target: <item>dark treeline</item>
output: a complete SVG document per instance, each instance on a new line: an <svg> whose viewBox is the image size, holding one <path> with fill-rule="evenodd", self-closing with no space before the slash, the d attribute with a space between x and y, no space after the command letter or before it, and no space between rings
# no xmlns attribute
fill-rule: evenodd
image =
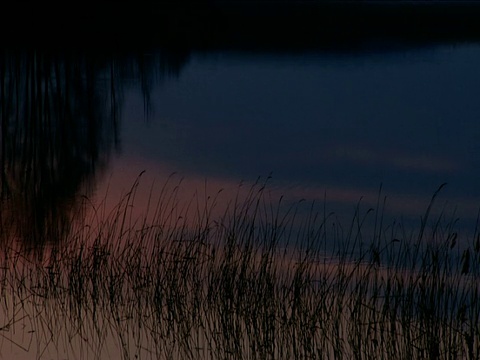
<svg viewBox="0 0 480 360"><path fill-rule="evenodd" d="M58 3L35 2L5 6L0 27L2 43L14 46L38 44L64 48L68 47L91 46L98 48L159 45L186 49L247 47L268 48L342 47L380 40L411 42L473 41L480 38L480 1L429 1L415 0L409 1L395 0L391 1L289 0L253 1L213 0L196 1L179 0L175 1L142 1L138 2Z"/></svg>
<svg viewBox="0 0 480 360"><path fill-rule="evenodd" d="M139 86L145 100L144 111L148 111L150 91L155 80L171 74L177 74L184 60L164 54L152 54L148 57L133 53L120 55L101 53L41 50L0 51L0 217L0 243L15 239L32 246L37 246L62 239L70 229L72 216L80 210L81 197L92 193L99 176L108 164L112 152L121 150L120 128L124 89L132 83Z"/></svg>
<svg viewBox="0 0 480 360"><path fill-rule="evenodd" d="M116 109L117 105L113 102L109 111L105 113L102 92L96 83L99 69L87 58L80 58L38 51L31 52L2 54L0 61L1 131L1 207L2 233L11 235L33 244L61 237L62 232L67 230L71 211L75 208L75 197L84 186L90 187L98 169L105 165L111 143L115 142L117 123Z"/></svg>

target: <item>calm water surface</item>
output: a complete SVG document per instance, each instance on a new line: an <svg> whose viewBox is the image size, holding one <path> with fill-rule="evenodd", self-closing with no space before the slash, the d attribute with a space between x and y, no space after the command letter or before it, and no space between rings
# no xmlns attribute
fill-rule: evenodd
<svg viewBox="0 0 480 360"><path fill-rule="evenodd" d="M418 219L423 214L434 191L443 183L447 183L439 198L439 209L446 204L450 211L455 210L463 225L473 226L480 203L480 145L480 104L477 98L480 88L480 46L460 44L388 52L336 53L248 53L236 52L192 53L177 74L152 81L148 103L136 86L124 93L124 107L119 135L120 150L108 165L104 179L112 186L127 187L143 169L147 171L145 175L160 181L174 172L190 187L207 182L213 191L217 188L235 189L241 181L253 182L258 177L272 175L271 188L293 199L304 198L322 203L326 197L329 208L339 214L350 216L359 200L367 208L376 204L380 187L387 198L387 211L391 216Z"/></svg>
<svg viewBox="0 0 480 360"><path fill-rule="evenodd" d="M357 335L369 354L414 354L438 358L442 340L446 356L478 352L478 252L480 241L475 225L480 205L480 30L476 24L480 8L475 1L359 2L208 2L197 3L99 4L95 7L79 7L74 15L63 18L42 3L17 6L0 25L4 34L0 56L0 288L0 357L21 359L56 358L136 358L200 356L233 357L238 340L249 357L301 350L321 353L324 345L356 354ZM244 236L265 241L264 250L272 245L268 239L298 231L313 245L305 251L304 264L279 246L269 255L256 250L251 254L242 240L226 250L217 241ZM432 197L442 184L428 226L442 213L446 224L433 237L442 240L443 252L423 252L423 247L404 247L404 238L415 238ZM234 230L218 220L238 197L240 203L263 188L261 215L265 223L237 222ZM279 205L281 217L293 205L301 203L289 232L271 228ZM349 247L338 257L325 256L328 241L343 240L344 233ZM356 233L367 212L370 217L363 224L364 240L387 240L387 246L364 247ZM232 311L237 289L251 304ZM478 240L468 251L454 245L458 233L458 244ZM382 333L391 317L400 330ZM322 228L323 213L334 225ZM150 226L158 212L163 223ZM358 206L361 211L348 236ZM191 227L186 215L198 216ZM314 274L302 272L313 263ZM346 289L357 284L353 297ZM58 43L60 27L66 40ZM312 210L319 224L312 226ZM14 35L19 23L26 28ZM391 225L405 223L407 230Z"/></svg>
<svg viewBox="0 0 480 360"><path fill-rule="evenodd" d="M148 201L167 181L173 188L181 182L181 190L175 193L180 201L212 204L211 196L216 197L218 212L222 214L230 198L247 193L251 183L268 181L268 192L274 201L283 195L285 204L294 204L302 199L319 204L348 224L359 201L364 211L386 202L380 209L388 221L403 220L417 227L435 190L447 182L437 199L436 212L459 218L457 228L472 237L480 200L480 104L478 97L480 86L480 45L463 44L387 49L377 45L369 50L350 52L294 52L223 51L176 53L159 51L111 55L41 52L3 53L0 65L2 112L2 197L1 220L3 240L13 238L31 245L62 239L73 217L97 206L114 207L142 173L132 213L139 216L149 212ZM17 356L53 350L76 348L70 341L68 329L48 348L54 336L38 332L40 341L32 344L22 331L3 339L2 351ZM116 339L107 337L105 351L114 359L120 348ZM33 333L40 328L35 317L15 324ZM55 306L45 316L55 318ZM83 340L78 339L81 358Z"/></svg>
<svg viewBox="0 0 480 360"><path fill-rule="evenodd" d="M480 88L480 47L474 44L461 43L450 45L431 45L422 47L388 48L377 44L370 49L348 52L314 51L296 52L222 51L178 53L158 51L111 55L44 52L39 51L4 53L2 63L2 191L3 221L11 225L15 221L23 237L35 238L32 233L51 238L54 231L68 225L70 215L79 212L85 195L96 205L105 199L114 205L144 170L135 210L138 215L145 213L151 187L154 194L165 182L182 183L181 201L190 201L195 193L206 198L224 189L217 209L222 213L227 201L238 193L240 184L250 184L270 178L267 187L274 199L284 196L288 205L300 201L315 202L344 221L350 221L359 202L364 210L374 208L386 198L386 206L380 209L390 221L403 219L417 226L435 190L447 182L437 199L436 212L459 218L460 229L473 233L480 200L480 103L477 98ZM13 214L13 222L6 219Z"/></svg>

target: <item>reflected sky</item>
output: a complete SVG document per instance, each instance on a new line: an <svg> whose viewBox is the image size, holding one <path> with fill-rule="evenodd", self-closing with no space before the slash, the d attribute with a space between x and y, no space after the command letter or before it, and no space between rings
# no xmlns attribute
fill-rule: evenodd
<svg viewBox="0 0 480 360"><path fill-rule="evenodd" d="M387 196L404 203L392 212L407 216L423 203L416 216L424 211L433 192L444 182L449 183L443 192L448 202L459 207L458 216L474 219L480 195L478 185L480 178L480 104L477 99L480 88L480 47L473 45L450 45L388 53L337 54L307 53L291 55L260 54L235 52L196 53L177 79L166 80L152 91L152 111L146 123L141 115L142 100L139 94L130 93L126 102L123 138L123 154L149 164L157 163L186 177L217 179L232 181L251 180L272 174L274 179L287 188L313 189L323 197L325 190L333 203L349 197L355 204L362 196L377 194L381 184Z"/></svg>

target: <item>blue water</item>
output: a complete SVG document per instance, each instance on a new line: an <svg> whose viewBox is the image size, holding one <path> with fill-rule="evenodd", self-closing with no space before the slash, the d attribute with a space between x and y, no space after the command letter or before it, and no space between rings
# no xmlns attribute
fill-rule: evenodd
<svg viewBox="0 0 480 360"><path fill-rule="evenodd" d="M178 76L166 76L158 79L151 93L148 115L139 92L131 91L126 96L121 137L122 151L116 162L121 162L122 156L134 157L137 163L146 162L146 170L155 163L188 177L234 182L242 180L252 181L258 177L271 174L275 183L308 199L324 200L325 193L333 209L337 203L351 210L360 199L368 206L376 203L380 186L387 197L388 211L397 217L418 218L423 214L434 191L443 183L447 183L438 200L440 209L445 205L472 227L480 202L480 104L477 97L480 92L480 46L471 44L459 44L400 50L393 52L332 53L312 52L290 54L286 53L207 52L192 54Z"/></svg>
<svg viewBox="0 0 480 360"><path fill-rule="evenodd" d="M480 101L480 46L471 42L419 46L375 43L360 49L294 51L282 50L225 50L170 52L161 49L133 54L99 54L32 52L14 52L2 54L0 95L2 99L1 214L2 226L16 229L20 237L50 239L62 232L86 195L95 205L107 196L115 203L129 190L140 173L147 192L136 205L136 213L146 212L150 186L156 192L174 172L173 182L182 182L185 190L177 195L188 202L195 193L208 196L222 189L227 198L235 197L241 183L250 184L267 179L272 200L283 195L287 205L304 199L349 222L360 202L362 211L372 208L385 215L386 221L405 221L418 229L432 196L441 185L446 183L436 199L433 215L444 214L472 238L480 202ZM218 199L219 209L229 201Z"/></svg>

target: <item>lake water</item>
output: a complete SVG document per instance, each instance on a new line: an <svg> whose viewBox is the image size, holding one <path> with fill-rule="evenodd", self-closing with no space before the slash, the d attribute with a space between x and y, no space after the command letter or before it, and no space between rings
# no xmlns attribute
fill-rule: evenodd
<svg viewBox="0 0 480 360"><path fill-rule="evenodd" d="M480 88L480 47L475 44L453 44L384 52L378 49L359 53L324 53L202 52L190 54L178 72L159 76L151 82L147 106L137 79L124 93L122 119L118 135L119 149L106 167L104 177L110 185L127 188L141 171L146 170L145 176L160 182L174 172L189 188L202 186L205 181L213 192L220 188L233 192L241 181L253 182L259 177L272 176L271 188L293 201L303 199L323 204L326 199L328 209L348 221L360 199L363 208L376 207L381 186L381 201L386 196L386 213L397 219L403 218L418 221L425 212L432 195L441 184L447 183L436 203L440 212L447 203L447 213L455 210L461 225L473 231L479 205L480 155L480 104L477 99Z"/></svg>
<svg viewBox="0 0 480 360"><path fill-rule="evenodd" d="M283 1L272 11L272 2L211 2L203 4L120 5L100 4L92 18L89 7L79 8L76 17L57 19L49 9L37 4L21 21L31 26L27 35L5 36L17 23L14 14L0 25L5 43L0 53L0 191L0 331L0 355L26 359L51 357L126 358L234 358L240 354L291 358L294 354L358 354L359 346L367 358L398 356L412 358L438 355L442 346L448 356L478 352L478 262L480 242L476 225L480 204L480 31L477 24L480 7L470 2L295 2ZM64 28L68 39L58 44L58 28ZM429 247L428 239L438 240L440 247ZM292 252L284 251L284 236ZM257 249L250 239L263 241ZM420 240L411 248L406 240ZM425 233L422 222L429 213ZM363 248L363 241L377 243ZM92 23L84 28L86 16Z"/></svg>
<svg viewBox="0 0 480 360"><path fill-rule="evenodd" d="M381 210L390 221L403 219L417 226L435 191L446 182L437 200L436 212L459 218L458 229L473 233L480 201L480 103L477 98L480 88L480 46L473 43L451 43L411 47L385 48L380 45L356 51L193 51L185 53L156 50L118 55L89 53L6 52L2 60L2 153L4 198L11 212L27 214L19 223L34 221L45 232L60 217L64 223L85 195L97 204L107 196L113 204L130 188L140 173L144 196L138 196L136 208L141 214L152 185L157 189L169 179L170 183L182 182L184 201L189 201L195 192L208 196L222 190L226 201L237 193L241 183L250 184L267 179L273 199L284 196L291 204L301 200L314 201L346 222L350 221L359 202L364 210L374 208L386 198L386 204Z"/></svg>

